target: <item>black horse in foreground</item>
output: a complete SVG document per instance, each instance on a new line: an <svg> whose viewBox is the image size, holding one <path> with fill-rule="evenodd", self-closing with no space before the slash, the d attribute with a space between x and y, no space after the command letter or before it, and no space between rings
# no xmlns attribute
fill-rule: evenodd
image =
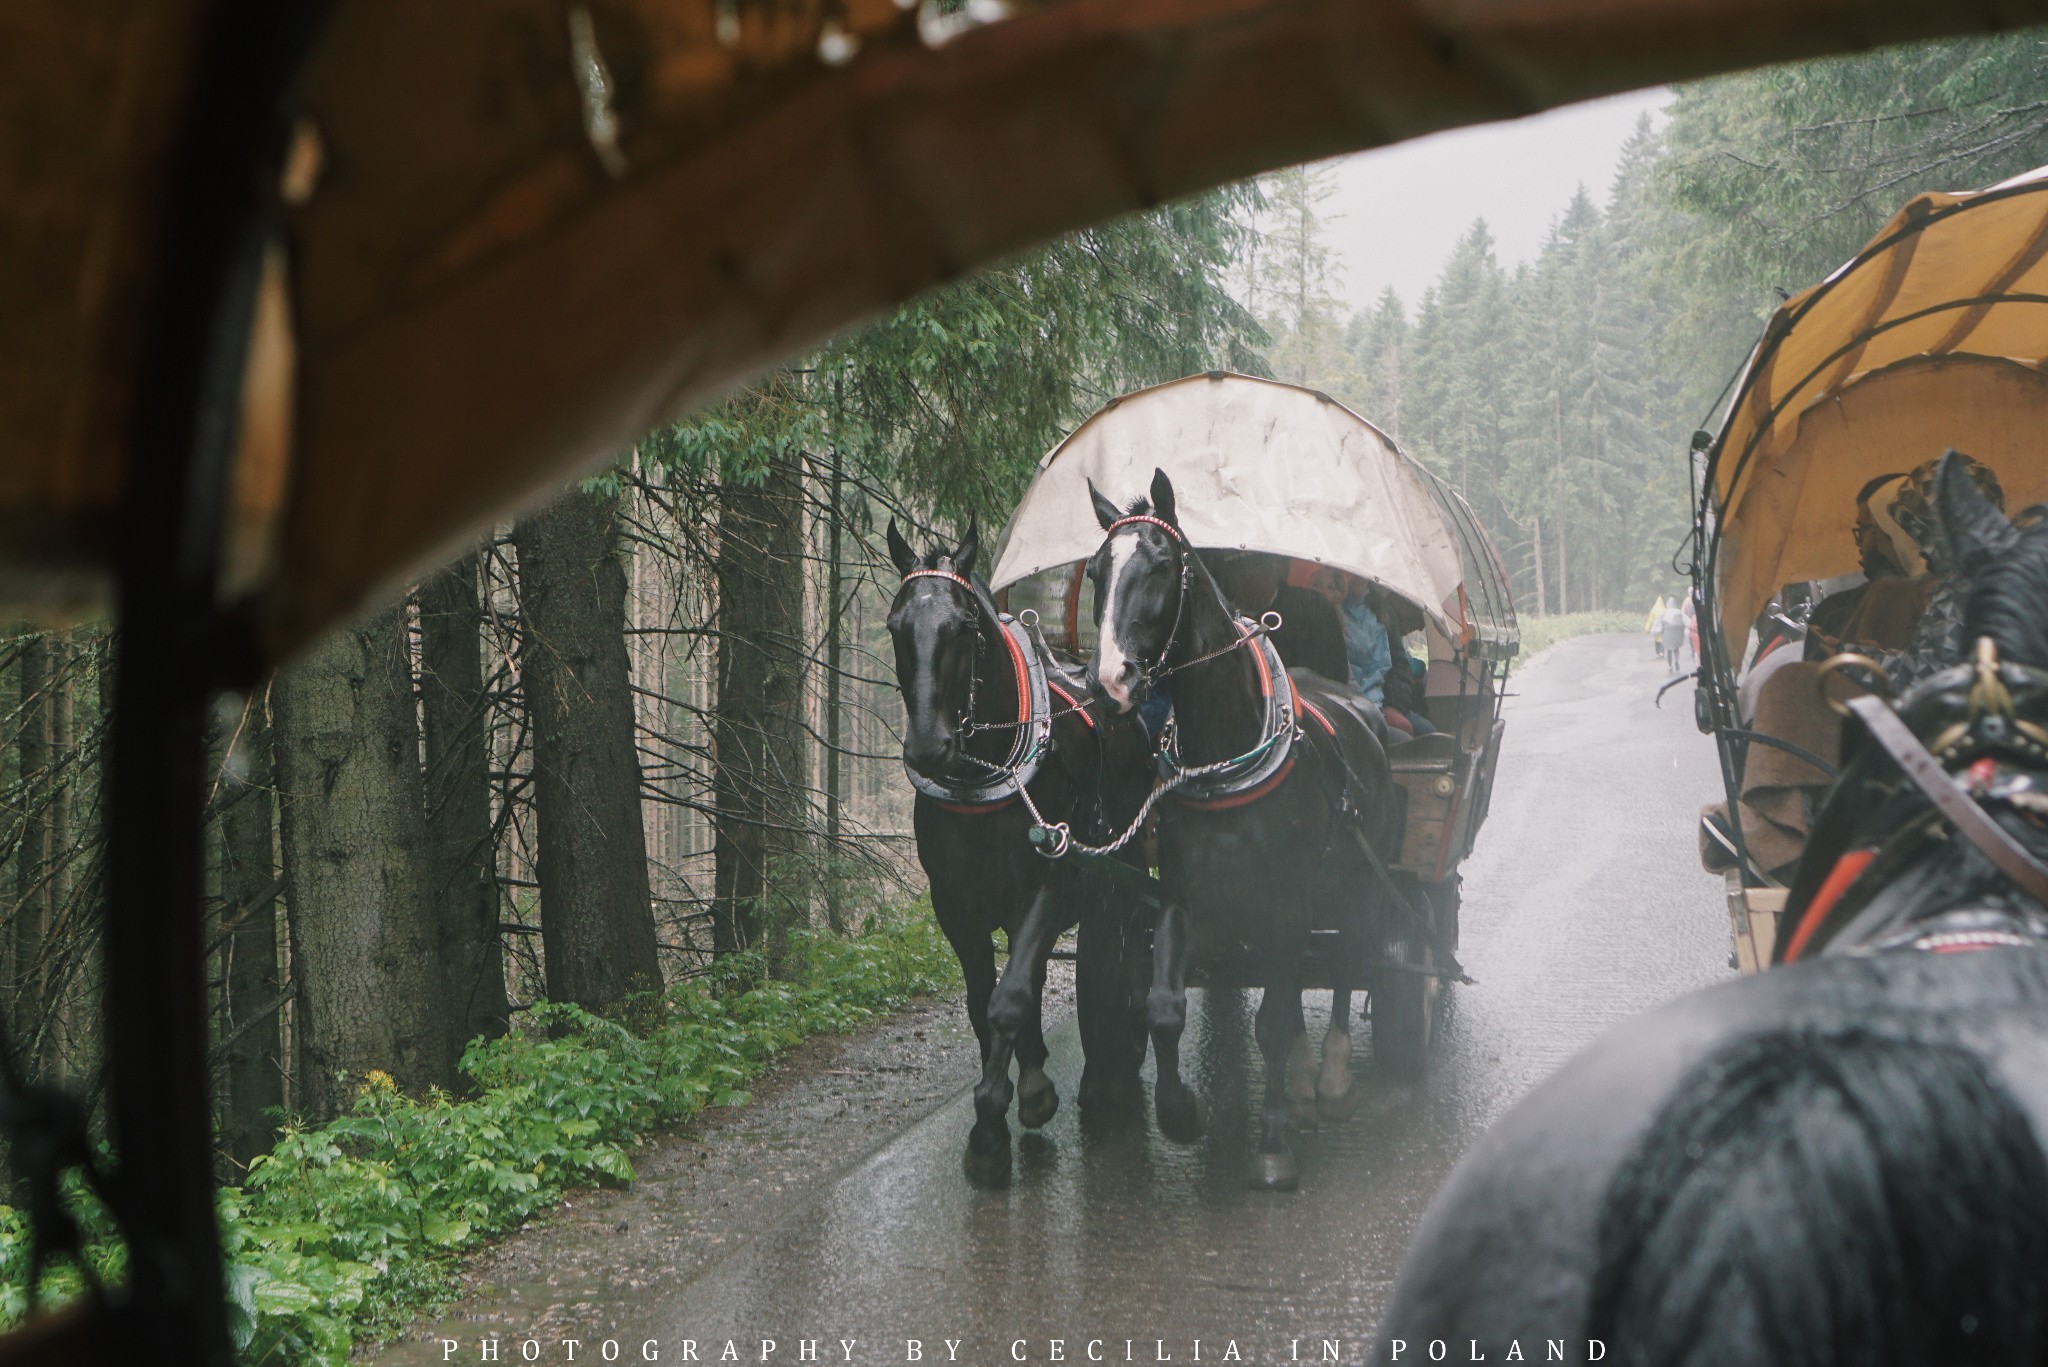
<svg viewBox="0 0 2048 1367"><path fill-rule="evenodd" d="M1085 1107L1136 1100L1145 1042L1136 997L1141 960L1131 947L1141 933L1128 904L1099 881L1037 854L1027 838L1034 821L1019 786L1048 823L1066 823L1085 840L1130 821L1151 786L1150 742L1141 724L1087 699L1084 685L1015 626L1002 622L988 589L975 572L979 541L971 526L958 547L916 555L891 521L886 535L893 560L904 577L887 619L907 715L903 762L915 787L914 828L938 923L959 957L984 1066L965 1164L971 1178L994 1185L1008 1179L1012 1055L1020 1067L1015 1092L1020 1121L1034 1129L1052 1119L1059 1097L1047 1075L1039 1004L1049 954L1058 936L1079 921L1077 996L1086 1062L1080 1098ZM1007 934L1010 955L998 981L992 939L998 927Z"/></svg>
<svg viewBox="0 0 2048 1367"><path fill-rule="evenodd" d="M1455 1360L1508 1360L1515 1340L1531 1362L1563 1340L1572 1359L1657 1367L1718 1364L1814 1365L2043 1364L2048 1352L2048 871L2048 527L2009 525L1951 460L1937 476L1937 521L1973 591L1963 617L1978 659L1921 681L1892 712L1876 700L1858 704L1872 719L1850 727L1847 764L1819 819L1781 921L1784 967L1692 995L1604 1037L1507 1115L1454 1172L1421 1222L1376 1349L1380 1362L1426 1362L1435 1343ZM1905 772L1916 745L1932 752L1926 783L1976 805L1945 814ZM1967 832L1985 818L2010 839L2003 872Z"/></svg>
<svg viewBox="0 0 2048 1367"><path fill-rule="evenodd" d="M1158 861L1162 886L1147 1014L1158 1069L1154 1103L1160 1128L1170 1139L1192 1142L1206 1127L1202 1103L1179 1075L1179 1043L1185 1020L1188 962L1248 953L1253 980L1265 986L1255 1025L1268 1079L1251 1179L1257 1187L1288 1191L1299 1183L1288 1127L1346 1113L1352 1100L1347 1009L1361 944L1377 942L1374 912L1381 910L1371 859L1386 860L1396 833L1396 812L1379 711L1359 694L1305 669L1286 674L1268 641L1232 616L1220 591L1179 528L1171 482L1156 471L1149 496L1122 512L1090 487L1106 540L1089 564L1099 633L1089 675L1094 689L1127 713L1149 686L1170 687L1174 716L1161 748L1180 786L1159 808ZM1301 1005L1305 955L1315 926L1342 928L1332 1020L1320 1073L1313 1067Z"/></svg>

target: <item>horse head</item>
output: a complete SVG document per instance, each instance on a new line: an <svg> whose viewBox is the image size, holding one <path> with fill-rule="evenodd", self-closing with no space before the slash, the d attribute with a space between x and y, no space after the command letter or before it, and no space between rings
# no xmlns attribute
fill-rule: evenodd
<svg viewBox="0 0 2048 1367"><path fill-rule="evenodd" d="M892 518L886 530L891 559L903 577L886 622L893 642L898 684L906 705L903 759L913 770L935 780L942 779L963 749L962 725L973 709L977 656L987 623L974 576L979 534L971 517L966 533L954 548L933 547L920 557L905 540Z"/></svg>
<svg viewBox="0 0 2048 1367"><path fill-rule="evenodd" d="M2048 515L2038 506L2009 519L1983 494L1951 452L1935 474L1932 535L1943 563L1969 587L1961 606L1961 639L1966 656L1918 681L1897 700L1897 715L1914 737L2037 862L2048 862L2048 835L2039 822L2048 815ZM1929 803L1916 786L1898 782L1898 765L1860 726L1844 736L1844 770L1819 817L1788 899L1784 961L1807 957L1830 943L1849 948L1876 933L1963 906L2021 911L2034 903L1964 841L1927 837Z"/></svg>
<svg viewBox="0 0 2048 1367"><path fill-rule="evenodd" d="M1155 470L1149 498L1139 498L1122 512L1089 482L1090 497L1106 538L1086 568L1094 590L1093 611L1098 630L1097 649L1088 669L1089 686L1121 711L1130 711L1173 649L1196 566L1178 522L1172 485L1163 470Z"/></svg>

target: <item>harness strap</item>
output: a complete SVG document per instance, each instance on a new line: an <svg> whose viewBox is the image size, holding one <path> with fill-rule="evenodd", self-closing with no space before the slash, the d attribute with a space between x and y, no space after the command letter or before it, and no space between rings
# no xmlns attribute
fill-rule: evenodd
<svg viewBox="0 0 2048 1367"><path fill-rule="evenodd" d="M1841 897L1874 860L1879 852L1877 847L1867 847L1845 852L1838 860L1803 915L1795 932L1788 942L1780 961L1786 964L1795 962Z"/></svg>
<svg viewBox="0 0 2048 1367"><path fill-rule="evenodd" d="M1202 811L1224 811L1246 806L1262 798L1279 787L1290 774L1295 763L1295 756L1290 752L1280 767L1267 779L1244 791L1213 798L1188 797L1176 795L1175 800L1182 807Z"/></svg>
<svg viewBox="0 0 2048 1367"><path fill-rule="evenodd" d="M980 815L989 814L1007 807L1019 800L1020 792L1012 792L1009 796L990 802L955 802L937 798L930 798L940 809L953 814L966 815Z"/></svg>
<svg viewBox="0 0 2048 1367"><path fill-rule="evenodd" d="M1014 668L1018 706L1018 741L1013 745L1012 762L1016 759L1018 750L1029 742L1028 725L1032 719L1032 692L1029 667L1025 654L1016 637L1006 624L998 619L998 633L1008 648Z"/></svg>
<svg viewBox="0 0 2048 1367"><path fill-rule="evenodd" d="M1982 810L1919 741L1882 698L1867 696L1849 700L1847 706L1857 715L1871 735L1952 826L2026 895L2048 908L2048 869Z"/></svg>
<svg viewBox="0 0 2048 1367"><path fill-rule="evenodd" d="M1108 526L1104 534L1106 538L1125 526L1143 524L1155 526L1166 532L1175 540L1185 546L1186 539L1179 529L1163 519L1149 514L1132 514L1119 519Z"/></svg>
<svg viewBox="0 0 2048 1367"><path fill-rule="evenodd" d="M902 575L902 582L906 583L914 579L929 578L940 578L959 585L977 597L974 584L967 578L955 572L936 568L914 570Z"/></svg>
<svg viewBox="0 0 2048 1367"><path fill-rule="evenodd" d="M1098 729L1098 723L1085 704L1059 684L1048 680L1049 691L1064 701L1068 711L1077 716L1092 730Z"/></svg>

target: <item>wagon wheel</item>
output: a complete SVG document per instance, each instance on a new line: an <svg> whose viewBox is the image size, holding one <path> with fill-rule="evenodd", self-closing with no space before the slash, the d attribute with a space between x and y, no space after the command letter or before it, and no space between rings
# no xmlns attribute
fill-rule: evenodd
<svg viewBox="0 0 2048 1367"><path fill-rule="evenodd" d="M1440 991L1440 978L1411 968L1436 968L1435 956L1427 938L1398 923L1397 917L1384 942L1381 965L1374 972L1371 1011L1375 1060L1383 1071L1400 1080L1418 1080L1424 1075L1434 1032L1434 1019ZM1418 909L1441 921L1431 889L1404 878L1404 893Z"/></svg>

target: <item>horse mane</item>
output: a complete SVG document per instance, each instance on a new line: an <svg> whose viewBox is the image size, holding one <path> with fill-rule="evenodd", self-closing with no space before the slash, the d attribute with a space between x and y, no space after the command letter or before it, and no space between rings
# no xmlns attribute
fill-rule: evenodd
<svg viewBox="0 0 2048 1367"><path fill-rule="evenodd" d="M1746 1362L1805 1367L1827 1364L2039 1364L2048 1317L2038 1286L2048 1255L2048 1161L2025 1114L1981 1056L1953 1042L1882 1035L1868 1026L1833 1030L1752 1034L1702 1061L1685 1076L1608 1189L1597 1220L1598 1264L1590 1292L1587 1333L1606 1342L1616 1364L1670 1367Z"/></svg>
<svg viewBox="0 0 2048 1367"><path fill-rule="evenodd" d="M1964 610L1969 639L1988 634L1997 642L2002 660L2048 669L2048 505L2035 505L2014 518L2015 539L1982 562Z"/></svg>

